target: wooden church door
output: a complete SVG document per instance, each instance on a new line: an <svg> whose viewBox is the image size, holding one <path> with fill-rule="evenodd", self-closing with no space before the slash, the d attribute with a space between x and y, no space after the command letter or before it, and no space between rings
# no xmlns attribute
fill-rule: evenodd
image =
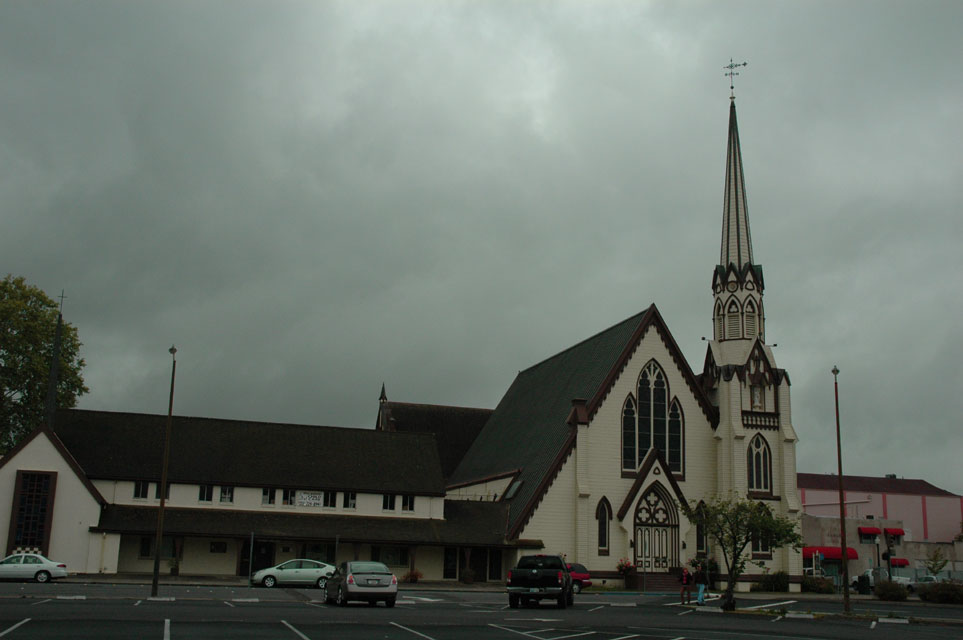
<svg viewBox="0 0 963 640"><path fill-rule="evenodd" d="M679 524L678 511L668 493L659 483L654 483L639 501L635 516L635 563L638 570L648 573L668 572L670 568L678 566L679 548Z"/></svg>

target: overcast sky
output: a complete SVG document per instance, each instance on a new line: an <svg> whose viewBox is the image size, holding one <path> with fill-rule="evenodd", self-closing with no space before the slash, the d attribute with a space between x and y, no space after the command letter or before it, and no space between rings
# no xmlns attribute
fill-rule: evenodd
<svg viewBox="0 0 963 640"><path fill-rule="evenodd" d="M963 2L848 2L278 2L42 2L8 0L0 4L0 272L21 275L53 297L66 290L65 318L81 332L89 391L80 408L164 414L167 409L172 343L178 348L175 414L342 426L373 427L382 381L391 400L494 408L517 372L656 303L696 374L701 370L711 326L711 273L719 259L729 94L724 64L749 61L735 81L755 261L765 267L767 339L790 377L800 472L836 471L832 372L838 364L845 473L921 478L963 494L963 350L961 346L963 213Z"/></svg>

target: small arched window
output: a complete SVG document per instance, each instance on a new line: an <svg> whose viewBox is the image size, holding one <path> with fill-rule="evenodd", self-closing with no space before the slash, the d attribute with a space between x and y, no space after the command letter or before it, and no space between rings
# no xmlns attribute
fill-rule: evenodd
<svg viewBox="0 0 963 640"><path fill-rule="evenodd" d="M622 426L622 469L634 469L636 466L637 455L636 448L636 407L634 399L631 395L626 399L623 407Z"/></svg>
<svg viewBox="0 0 963 640"><path fill-rule="evenodd" d="M747 300L745 307L745 325L746 337L751 339L756 337L758 332L757 325L757 318L755 306L751 300Z"/></svg>
<svg viewBox="0 0 963 640"><path fill-rule="evenodd" d="M771 469L772 461L771 451L768 444L761 434L757 434L750 442L747 453L748 488L750 492L759 492L772 493L772 473Z"/></svg>
<svg viewBox="0 0 963 640"><path fill-rule="evenodd" d="M729 304L727 309L726 328L726 339L737 339L741 337L740 309L738 303L733 299Z"/></svg>
<svg viewBox="0 0 963 640"><path fill-rule="evenodd" d="M609 551L609 532L610 522L612 518L612 509L607 499L603 497L598 504L596 512L596 517L598 521L598 555L608 555Z"/></svg>
<svg viewBox="0 0 963 640"><path fill-rule="evenodd" d="M682 444L683 426L684 422L681 407L677 399L672 402L669 410L668 429L668 448L666 457L670 470L676 473L682 473L682 454L683 448Z"/></svg>
<svg viewBox="0 0 963 640"><path fill-rule="evenodd" d="M724 339L724 314L722 306L720 302L717 302L714 313L714 332L715 336L714 339L718 341Z"/></svg>

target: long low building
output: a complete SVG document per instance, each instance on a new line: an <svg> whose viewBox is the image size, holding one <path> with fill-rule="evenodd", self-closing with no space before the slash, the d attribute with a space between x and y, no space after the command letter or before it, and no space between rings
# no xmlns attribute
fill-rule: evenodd
<svg viewBox="0 0 963 640"><path fill-rule="evenodd" d="M165 569L186 574L242 574L300 556L331 562L354 559L381 559L401 576L415 567L427 579L457 579L469 568L474 580L501 579L517 545L505 540L508 512L506 503L445 500L445 485L434 434L177 417L173 418L162 553ZM0 493L0 514L9 514L9 526L0 525L5 551L33 550L67 563L73 573L151 572L153 566L166 416L77 410L59 411L53 429L39 429L0 461L0 485L14 488Z"/></svg>

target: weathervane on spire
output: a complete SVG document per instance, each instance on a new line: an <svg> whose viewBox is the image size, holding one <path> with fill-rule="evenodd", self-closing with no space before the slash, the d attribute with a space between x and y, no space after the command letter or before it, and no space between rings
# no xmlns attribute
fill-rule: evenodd
<svg viewBox="0 0 963 640"><path fill-rule="evenodd" d="M733 77L740 74L734 70L737 68L747 66L748 62L738 63L733 63L732 57L730 59L730 64L723 67L729 71L723 75L730 77L730 90L731 92L730 99L734 101L734 90Z"/></svg>

